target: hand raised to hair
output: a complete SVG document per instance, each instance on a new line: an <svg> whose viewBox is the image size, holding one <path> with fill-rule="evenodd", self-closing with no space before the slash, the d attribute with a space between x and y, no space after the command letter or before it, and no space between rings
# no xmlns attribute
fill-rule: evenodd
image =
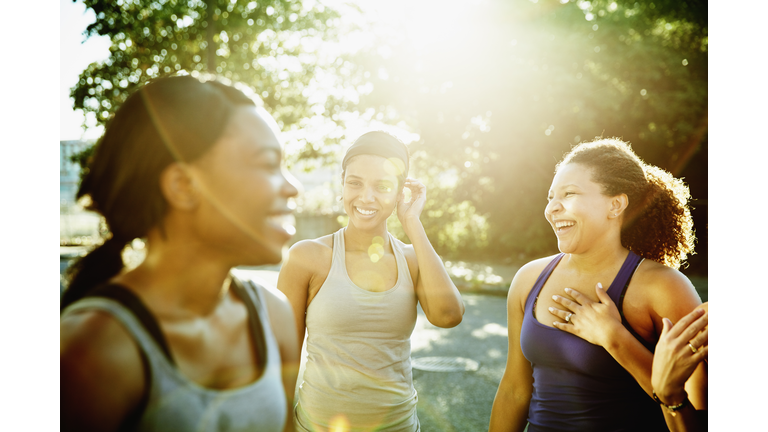
<svg viewBox="0 0 768 432"><path fill-rule="evenodd" d="M651 384L658 397L665 403L669 405L680 403L684 398L684 386L700 362L707 359L708 353L708 314L700 305L673 325L669 318L663 318L663 328L654 353L652 371Z"/></svg>
<svg viewBox="0 0 768 432"><path fill-rule="evenodd" d="M605 347L613 340L616 331L623 327L620 314L615 304L602 287L601 282L596 285L598 302L594 302L578 291L566 287L564 291L574 299L572 300L562 296L553 296L554 301L563 306L565 309L549 308L549 312L567 322L555 322L554 326L559 329L575 335L593 344Z"/></svg>
<svg viewBox="0 0 768 432"><path fill-rule="evenodd" d="M416 179L408 178L405 181L404 187L411 191L411 196L408 202L404 202L404 193L399 196L397 204L397 216L404 228L407 229L408 224L418 221L426 202L426 186Z"/></svg>

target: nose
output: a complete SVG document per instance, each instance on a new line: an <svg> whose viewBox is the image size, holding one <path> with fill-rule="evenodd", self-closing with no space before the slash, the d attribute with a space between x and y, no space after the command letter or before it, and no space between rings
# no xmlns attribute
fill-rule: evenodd
<svg viewBox="0 0 768 432"><path fill-rule="evenodd" d="M374 201L374 191L372 187L367 187L366 185L361 191L360 198L361 202L368 203L370 203Z"/></svg>
<svg viewBox="0 0 768 432"><path fill-rule="evenodd" d="M562 205L558 199L557 199L552 198L548 203L545 208L545 217L549 219L549 218L553 216L558 212L562 210Z"/></svg>
<svg viewBox="0 0 768 432"><path fill-rule="evenodd" d="M291 173L284 168L282 168L282 174L284 181L281 190L282 194L287 197L296 197L301 190L303 193L303 187L299 180L294 177Z"/></svg>

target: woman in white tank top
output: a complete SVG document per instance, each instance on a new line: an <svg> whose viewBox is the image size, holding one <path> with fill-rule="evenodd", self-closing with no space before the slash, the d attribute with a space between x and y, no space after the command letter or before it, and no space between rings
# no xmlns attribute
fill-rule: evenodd
<svg viewBox="0 0 768 432"><path fill-rule="evenodd" d="M463 300L429 241L419 218L426 201L426 187L418 181L407 177L409 164L407 147L395 137L385 132L374 131L361 136L347 151L342 163L343 199L344 209L349 217L349 224L337 232L317 239L298 242L290 250L279 276L278 287L288 298L294 309L299 341L307 334L307 360L295 410L297 431L368 431L411 432L420 431L416 410L417 395L412 383L410 359L410 337L416 321L416 306L419 301L429 321L436 326L450 328L460 324L464 311ZM387 219L395 210L412 245L405 245L387 232ZM410 201L404 200L404 186L411 190Z"/></svg>
<svg viewBox="0 0 768 432"><path fill-rule="evenodd" d="M156 80L138 88L120 107L97 145L77 197L89 196L93 208L105 217L111 237L75 264L72 281L63 295L61 321L61 431L236 431L293 432L292 402L299 357L291 307L278 291L239 283L229 272L234 266L278 263L291 234L279 222L290 213L287 201L298 193L282 168L282 152L273 118L240 90L214 81L204 82L190 76L175 76ZM134 269L125 268L120 251L137 238L146 241L146 258Z"/></svg>

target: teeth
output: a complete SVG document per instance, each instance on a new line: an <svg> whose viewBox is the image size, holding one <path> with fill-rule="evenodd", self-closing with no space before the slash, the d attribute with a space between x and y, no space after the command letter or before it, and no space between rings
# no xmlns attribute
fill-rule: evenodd
<svg viewBox="0 0 768 432"><path fill-rule="evenodd" d="M376 213L378 211L374 210L366 210L356 207L355 209L359 212L364 215L372 215Z"/></svg>
<svg viewBox="0 0 768 432"><path fill-rule="evenodd" d="M287 232L291 235L293 235L296 233L295 222L295 218L293 214L281 214L283 215L278 215L270 217L270 220L274 223L280 226Z"/></svg>
<svg viewBox="0 0 768 432"><path fill-rule="evenodd" d="M555 227L558 228L573 226L575 223L571 221L559 221L555 223Z"/></svg>

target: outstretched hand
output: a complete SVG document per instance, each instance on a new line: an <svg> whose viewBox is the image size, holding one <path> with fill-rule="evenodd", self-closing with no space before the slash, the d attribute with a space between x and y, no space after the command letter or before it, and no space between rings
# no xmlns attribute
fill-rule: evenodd
<svg viewBox="0 0 768 432"><path fill-rule="evenodd" d="M405 203L405 193L399 195L397 205L397 216L401 223L405 228L407 223L414 220L418 220L424 208L426 201L426 186L416 179L411 178L407 178L404 183L404 187L409 189L411 193L410 200Z"/></svg>
<svg viewBox="0 0 768 432"><path fill-rule="evenodd" d="M575 335L593 344L605 347L610 343L618 326L623 327L620 314L615 304L603 288L601 282L596 285L598 302L594 302L582 293L570 288L565 288L565 292L573 298L573 300L557 295L553 296L554 301L563 306L566 309L549 308L549 312L566 322L555 322L554 326L559 329Z"/></svg>
<svg viewBox="0 0 768 432"><path fill-rule="evenodd" d="M654 353L651 382L654 390L662 401L668 404L675 404L683 400L684 387L686 382L701 361L706 360L708 355L708 314L701 305L674 324L667 318L663 318L663 328Z"/></svg>

